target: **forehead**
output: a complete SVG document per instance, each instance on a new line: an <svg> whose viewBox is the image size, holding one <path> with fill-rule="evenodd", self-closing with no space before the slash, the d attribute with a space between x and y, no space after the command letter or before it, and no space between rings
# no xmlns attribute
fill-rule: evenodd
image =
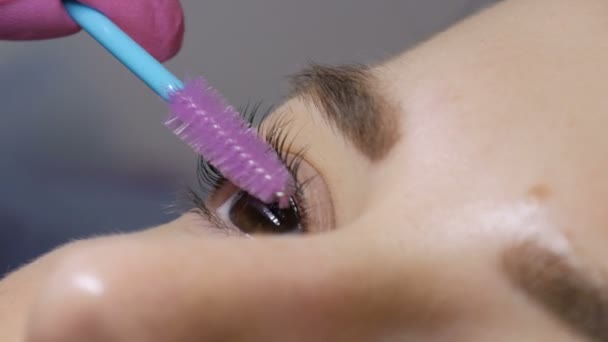
<svg viewBox="0 0 608 342"><path fill-rule="evenodd" d="M602 247L608 239L608 214L603 203L608 199L608 184L600 174L608 171L608 160L605 150L608 140L602 129L608 124L608 103L604 100L605 80L608 73L599 57L607 54L598 40L589 36L593 32L604 36L604 31L588 25L596 16L573 22L567 31L560 27L557 21L538 26L538 16L519 8L522 12L508 20L498 12L487 13L483 20L469 21L408 53L381 65L378 69L390 98L399 103L404 119L404 145L409 146L406 159L423 171L407 172L417 181L402 180L415 183L409 194L426 203L418 207L433 208L420 215L441 217L449 207L456 213L464 206L476 201L506 203L527 199L535 201L545 210L553 228L571 241L577 255L594 270L606 270L607 253ZM571 270L559 276L550 272L536 275L562 279L547 287L538 278L530 277L538 285L527 289L535 297L546 296L542 305L570 307L572 294L550 296L549 292L574 291L589 310L578 312L582 326L603 320L605 315L596 309L604 307L602 286L580 277L561 276L575 273ZM561 18L570 20L581 15L574 6L572 15L562 7L553 13ZM569 268L551 258L545 258L563 270ZM455 214L445 221L465 220L462 215ZM485 216L484 209L480 209L474 215ZM509 221L512 217L508 215L497 219ZM589 329L599 329L602 325L594 325Z"/></svg>
<svg viewBox="0 0 608 342"><path fill-rule="evenodd" d="M529 13L530 5L519 4L519 8L485 13L483 19L470 20L395 58L371 68L377 93L394 106L399 122L401 140L393 160L374 183L385 182L384 193L376 199L391 197L393 208L408 212L419 221L447 226L457 222L471 229L471 216L486 217L488 211L476 203L496 203L508 205L524 200L535 201L546 212L552 228L570 240L576 252L592 265L603 269L608 256L603 246L608 238L608 215L604 204L608 199L608 183L603 180L608 171L608 156L605 152L608 140L605 130L608 125L608 104L605 100L605 81L608 77L608 68L603 68L607 56L600 38L605 36L604 29L589 26L589 20L572 21L568 30L564 30L559 21L538 24L538 13L544 13L541 7ZM553 11L560 18L569 21L582 13L567 11L560 0ZM383 222L395 223L395 216L382 216ZM337 154L334 160L349 159L345 154ZM473 209L464 216L462 208L466 206ZM514 217L507 215L497 219L508 221Z"/></svg>

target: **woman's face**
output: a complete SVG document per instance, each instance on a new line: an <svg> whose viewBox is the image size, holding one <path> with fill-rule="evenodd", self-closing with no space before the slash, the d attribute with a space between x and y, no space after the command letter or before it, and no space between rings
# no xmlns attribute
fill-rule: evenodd
<svg viewBox="0 0 608 342"><path fill-rule="evenodd" d="M194 211L171 223L135 234L119 235L72 243L9 276L0 285L0 338L9 341L91 341L349 341L362 340L537 341L608 340L608 284L606 255L608 183L601 180L608 173L606 80L608 76L607 4L602 1L544 0L503 2L404 54L370 68L314 66L294 77L294 96L274 112L261 127L262 133L287 141L279 147L289 162L304 150L297 172L302 191L295 201L298 213L286 212L280 230L305 229L305 234L243 234L267 231L268 221L254 215L264 209L229 185L220 186L206 203L213 217Z"/></svg>

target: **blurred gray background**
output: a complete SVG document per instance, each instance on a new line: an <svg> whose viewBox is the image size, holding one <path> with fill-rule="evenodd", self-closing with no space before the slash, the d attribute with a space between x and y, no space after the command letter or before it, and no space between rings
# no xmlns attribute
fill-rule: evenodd
<svg viewBox="0 0 608 342"><path fill-rule="evenodd" d="M166 222L176 216L165 208L174 202L176 191L195 178L195 156L172 135L161 123L167 114L165 104L84 33L67 38L37 42L0 42L0 275L69 240L113 232L131 231ZM182 0L186 18L186 33L182 51L167 66L179 76L203 75L236 106L259 101L269 105L279 103L286 92L286 77L313 61L323 63L371 62L387 58L442 29L494 0L256 0L240 1L218 0Z"/></svg>

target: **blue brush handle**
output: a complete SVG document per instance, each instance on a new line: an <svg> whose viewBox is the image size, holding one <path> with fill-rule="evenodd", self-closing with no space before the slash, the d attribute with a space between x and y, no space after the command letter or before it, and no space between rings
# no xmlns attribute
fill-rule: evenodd
<svg viewBox="0 0 608 342"><path fill-rule="evenodd" d="M103 14L92 8L71 0L68 0L63 3L71 17L87 32L122 63L166 101L169 101L169 93L183 88L183 83L160 63Z"/></svg>

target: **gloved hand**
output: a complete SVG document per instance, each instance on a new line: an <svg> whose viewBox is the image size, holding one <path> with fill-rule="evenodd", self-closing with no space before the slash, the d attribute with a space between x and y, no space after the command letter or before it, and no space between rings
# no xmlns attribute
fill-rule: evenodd
<svg viewBox="0 0 608 342"><path fill-rule="evenodd" d="M81 3L88 5L100 11L110 18L150 53L158 59L164 61L175 55L181 47L184 29L183 22L183 15L179 0L80 0ZM79 31L78 25L73 21L65 10L60 0L0 0L0 39L19 40L45 39L69 35Z"/></svg>

